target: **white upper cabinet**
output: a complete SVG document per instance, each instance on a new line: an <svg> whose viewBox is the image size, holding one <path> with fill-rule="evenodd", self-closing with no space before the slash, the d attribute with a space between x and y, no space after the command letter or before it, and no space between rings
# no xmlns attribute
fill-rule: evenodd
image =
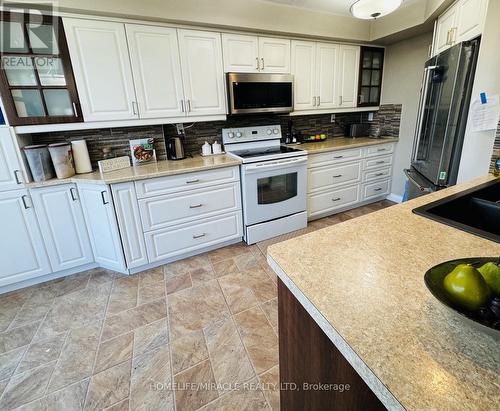
<svg viewBox="0 0 500 411"><path fill-rule="evenodd" d="M291 72L294 77L294 110L309 110L315 108L317 96L316 67L315 61L316 55L316 43L312 42L292 40L291 67Z"/></svg>
<svg viewBox="0 0 500 411"><path fill-rule="evenodd" d="M360 46L340 45L340 69L338 78L339 82L340 101L339 102L340 107L356 107L357 103L357 97L359 72Z"/></svg>
<svg viewBox="0 0 500 411"><path fill-rule="evenodd" d="M274 38L222 33L224 64L224 68L225 72L237 72L254 73L258 72L267 73L290 73L291 43L289 39Z"/></svg>
<svg viewBox="0 0 500 411"><path fill-rule="evenodd" d="M0 127L0 192L5 191L23 188L24 178L17 155L17 151L14 145L13 137L10 132L9 127Z"/></svg>
<svg viewBox="0 0 500 411"><path fill-rule="evenodd" d="M120 23L70 18L64 18L63 21L78 91L85 121L97 121L122 120L138 118L135 93L129 57L127 41L124 24Z"/></svg>
<svg viewBox="0 0 500 411"><path fill-rule="evenodd" d="M28 280L51 273L51 269L33 207L27 191L23 189L0 193L0 211L3 221L0 237L0 260L1 264L0 275L0 287L22 281Z"/></svg>
<svg viewBox="0 0 500 411"><path fill-rule="evenodd" d="M259 48L258 38L254 36L230 34L223 33L222 36L223 48L224 68L225 72L243 72L250 73L259 72L260 64L258 46Z"/></svg>
<svg viewBox="0 0 500 411"><path fill-rule="evenodd" d="M317 43L316 48L316 58L315 62L317 75L316 76L316 81L317 97L316 106L322 109L338 107L338 97L339 93L337 77L337 72L339 68L339 45L335 44L321 43ZM350 68L354 71L357 70L359 63L359 56L357 66ZM350 64L355 64L351 60Z"/></svg>
<svg viewBox="0 0 500 411"><path fill-rule="evenodd" d="M458 0L446 11L437 20L434 36L433 54L435 55L460 42L470 40L480 35L483 29L488 4L488 0Z"/></svg>
<svg viewBox="0 0 500 411"><path fill-rule="evenodd" d="M259 37L259 47L260 67L260 71L266 73L290 73L290 54L291 42L287 39L271 38Z"/></svg>
<svg viewBox="0 0 500 411"><path fill-rule="evenodd" d="M136 89L138 108L141 118L149 118L176 117L184 115L184 98L177 34L177 30L172 28L127 24L126 29L134 80Z"/></svg>
<svg viewBox="0 0 500 411"><path fill-rule="evenodd" d="M178 30L178 37L179 41L181 65L187 115L221 115L226 113L225 96L224 75L222 61L221 34L212 32L188 30Z"/></svg>
<svg viewBox="0 0 500 411"><path fill-rule="evenodd" d="M31 193L33 202L42 234L47 250L52 268L54 272L72 268L91 263L94 261L93 255L78 193L74 184L69 184L35 189Z"/></svg>

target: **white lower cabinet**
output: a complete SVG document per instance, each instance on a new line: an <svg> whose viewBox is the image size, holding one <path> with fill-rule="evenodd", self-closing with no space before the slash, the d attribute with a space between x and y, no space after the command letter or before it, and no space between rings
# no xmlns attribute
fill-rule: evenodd
<svg viewBox="0 0 500 411"><path fill-rule="evenodd" d="M360 202L360 186L358 185L335 189L315 194L311 194L308 196L309 210L309 217L314 217L317 215L322 215L328 212L333 212L337 209L356 204Z"/></svg>
<svg viewBox="0 0 500 411"><path fill-rule="evenodd" d="M78 190L82 204L88 231L96 263L105 268L122 272L126 272L126 266L112 198L111 192L109 186L101 184L78 184Z"/></svg>
<svg viewBox="0 0 500 411"><path fill-rule="evenodd" d="M94 262L93 254L88 235L80 201L75 184L68 184L35 189L31 191L32 200L49 257L53 272L72 268Z"/></svg>
<svg viewBox="0 0 500 411"><path fill-rule="evenodd" d="M0 213L3 219L2 232L0 236L0 287L14 283L36 278L51 273L51 268L33 206L27 190L23 189L0 193Z"/></svg>

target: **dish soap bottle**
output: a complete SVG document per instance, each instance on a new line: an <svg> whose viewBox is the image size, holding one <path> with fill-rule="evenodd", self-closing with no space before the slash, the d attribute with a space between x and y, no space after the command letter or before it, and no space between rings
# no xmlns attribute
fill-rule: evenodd
<svg viewBox="0 0 500 411"><path fill-rule="evenodd" d="M497 157L495 162L493 171L493 175L497 177L500 177L500 157Z"/></svg>
<svg viewBox="0 0 500 411"><path fill-rule="evenodd" d="M212 154L212 151L211 146L206 140L205 142L202 146L202 155L204 156L208 156Z"/></svg>

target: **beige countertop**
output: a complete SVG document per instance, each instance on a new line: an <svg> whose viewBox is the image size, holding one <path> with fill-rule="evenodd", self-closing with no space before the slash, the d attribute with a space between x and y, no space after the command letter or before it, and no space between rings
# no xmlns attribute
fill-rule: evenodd
<svg viewBox="0 0 500 411"><path fill-rule="evenodd" d="M70 178L64 179L54 179L41 182L28 183L27 187L32 188L48 186L69 183L111 184L153 178L206 170L239 165L242 162L225 154L205 157L197 156L176 161L168 160L164 160L153 163L113 171L102 174L98 171L84 174L78 174Z"/></svg>
<svg viewBox="0 0 500 411"><path fill-rule="evenodd" d="M289 145L292 147L304 150L311 154L341 150L350 148L354 148L387 143L398 142L399 138L391 137L372 138L364 137L350 138L338 137L334 137L321 142L317 142Z"/></svg>
<svg viewBox="0 0 500 411"><path fill-rule="evenodd" d="M414 208L483 183L494 177L484 177L466 183L310 233L269 247L267 260L281 279L365 381L389 409L438 409L442 410L473 409L482 410L497 409L500 399L500 345L499 340L467 324L455 313L445 307L433 297L424 284L424 273L433 266L445 261L458 258L500 255L500 244L481 238L412 213Z"/></svg>

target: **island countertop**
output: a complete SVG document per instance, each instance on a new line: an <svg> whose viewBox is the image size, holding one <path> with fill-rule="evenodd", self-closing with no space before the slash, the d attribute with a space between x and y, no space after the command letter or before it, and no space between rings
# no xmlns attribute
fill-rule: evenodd
<svg viewBox="0 0 500 411"><path fill-rule="evenodd" d="M500 245L496 243L439 223L412 213L412 209L489 181L494 177L484 177L475 180L286 241L268 247L268 262L286 286L384 405L390 409L482 409L495 409L500 402L500 345L498 340L466 323L433 297L424 284L423 274L433 266L445 261L465 257L500 256Z"/></svg>

